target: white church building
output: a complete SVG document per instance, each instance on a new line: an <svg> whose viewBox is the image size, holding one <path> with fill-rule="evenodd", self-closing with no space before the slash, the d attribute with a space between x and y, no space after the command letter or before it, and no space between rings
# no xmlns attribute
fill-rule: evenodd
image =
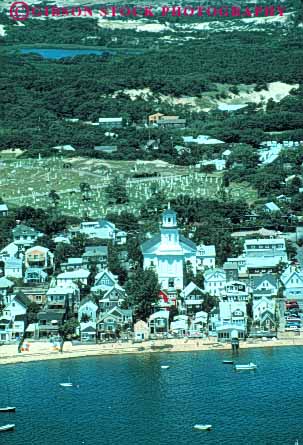
<svg viewBox="0 0 303 445"><path fill-rule="evenodd" d="M191 263L193 273L196 274L196 259L197 247L195 243L181 235L177 226L176 212L169 208L162 214L162 223L160 233L142 244L141 247L144 259L144 268L153 268L158 275L159 282L162 289L169 290L183 290L184 286L183 281L183 266L189 262Z"/></svg>

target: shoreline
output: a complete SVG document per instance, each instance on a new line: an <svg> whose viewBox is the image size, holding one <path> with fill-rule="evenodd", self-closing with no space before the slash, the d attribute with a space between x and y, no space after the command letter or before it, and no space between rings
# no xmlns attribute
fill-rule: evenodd
<svg viewBox="0 0 303 445"><path fill-rule="evenodd" d="M0 346L0 365L6 365L18 363L27 363L37 361L58 360L85 357L130 354L163 353L190 352L217 350L231 351L231 344L212 342L206 339L197 339L193 340L179 339L174 339L170 340L165 340L149 341L134 344L130 343L91 344L87 345L73 345L70 341L64 344L63 354L55 350L49 342L36 342L30 343L30 352L17 353L17 344ZM280 347L291 346L303 346L303 337L274 340L255 340L247 342L240 342L240 349Z"/></svg>

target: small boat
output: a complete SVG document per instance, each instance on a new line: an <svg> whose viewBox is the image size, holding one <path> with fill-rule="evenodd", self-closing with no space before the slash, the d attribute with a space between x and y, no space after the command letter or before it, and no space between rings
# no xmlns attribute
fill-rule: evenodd
<svg viewBox="0 0 303 445"><path fill-rule="evenodd" d="M8 424L0 427L0 432L9 431L14 429L15 425L16 424Z"/></svg>
<svg viewBox="0 0 303 445"><path fill-rule="evenodd" d="M168 365L161 365L161 369L168 369L171 367Z"/></svg>
<svg viewBox="0 0 303 445"><path fill-rule="evenodd" d="M230 360L223 360L222 363L225 364L234 364L234 361Z"/></svg>
<svg viewBox="0 0 303 445"><path fill-rule="evenodd" d="M235 370L239 371L244 370L255 370L257 369L257 365L253 364L255 363L250 362L249 364L245 365L235 365Z"/></svg>
<svg viewBox="0 0 303 445"><path fill-rule="evenodd" d="M212 425L195 424L193 428L199 430L206 431L210 431L212 429Z"/></svg>
<svg viewBox="0 0 303 445"><path fill-rule="evenodd" d="M4 408L0 408L0 412L14 412L16 411L16 407L2 407Z"/></svg>
<svg viewBox="0 0 303 445"><path fill-rule="evenodd" d="M72 387L73 385L73 383L69 382L65 382L67 383L60 383L60 386L65 387Z"/></svg>

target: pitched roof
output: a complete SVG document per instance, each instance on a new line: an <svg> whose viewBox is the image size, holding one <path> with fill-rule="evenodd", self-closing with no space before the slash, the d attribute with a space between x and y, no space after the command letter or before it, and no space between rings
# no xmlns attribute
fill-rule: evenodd
<svg viewBox="0 0 303 445"><path fill-rule="evenodd" d="M90 326L87 327L81 330L81 333L87 333L91 332L95 333L96 331L96 329L94 327Z"/></svg>
<svg viewBox="0 0 303 445"><path fill-rule="evenodd" d="M108 247L106 246L87 246L86 248L85 246L85 251L82 257L99 256L107 256L108 254Z"/></svg>
<svg viewBox="0 0 303 445"><path fill-rule="evenodd" d="M23 224L19 224L12 230L14 235L15 236L26 235L30 234L31 235L37 235L39 232L32 228Z"/></svg>
<svg viewBox="0 0 303 445"><path fill-rule="evenodd" d="M5 268L13 268L17 269L18 268L22 268L22 259L14 258L9 258L5 260Z"/></svg>
<svg viewBox="0 0 303 445"><path fill-rule="evenodd" d="M25 295L21 292L20 292L15 295L14 300L18 302L22 305L27 308L31 303L31 300Z"/></svg>
<svg viewBox="0 0 303 445"><path fill-rule="evenodd" d="M161 235L159 234L156 235L151 238L152 239L147 240L141 244L141 250L143 251L147 250L151 247L161 242Z"/></svg>
<svg viewBox="0 0 303 445"><path fill-rule="evenodd" d="M60 273L57 277L57 279L74 279L87 278L90 274L90 272L88 270L84 269L78 269L74 271L63 272L65 273Z"/></svg>
<svg viewBox="0 0 303 445"><path fill-rule="evenodd" d="M14 282L11 281L5 277L1 277L0 280L0 288L3 289L11 287L14 285Z"/></svg>
<svg viewBox="0 0 303 445"><path fill-rule="evenodd" d="M203 290L198 287L195 283L191 282L184 288L184 289L182 293L185 298L188 296L195 290L200 292L203 293Z"/></svg>
<svg viewBox="0 0 303 445"><path fill-rule="evenodd" d="M264 281L268 281L272 286L277 287L277 279L274 275L270 274L263 274L265 275L253 277L253 288L256 288L261 285Z"/></svg>
<svg viewBox="0 0 303 445"><path fill-rule="evenodd" d="M192 241L188 239L182 235L180 235L180 242L185 244L192 249L196 250L196 244Z"/></svg>

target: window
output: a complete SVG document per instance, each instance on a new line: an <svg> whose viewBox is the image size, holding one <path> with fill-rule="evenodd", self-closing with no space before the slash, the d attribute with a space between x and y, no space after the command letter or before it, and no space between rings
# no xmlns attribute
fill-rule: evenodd
<svg viewBox="0 0 303 445"><path fill-rule="evenodd" d="M168 287L174 287L174 279L172 278L171 277L168 281Z"/></svg>

